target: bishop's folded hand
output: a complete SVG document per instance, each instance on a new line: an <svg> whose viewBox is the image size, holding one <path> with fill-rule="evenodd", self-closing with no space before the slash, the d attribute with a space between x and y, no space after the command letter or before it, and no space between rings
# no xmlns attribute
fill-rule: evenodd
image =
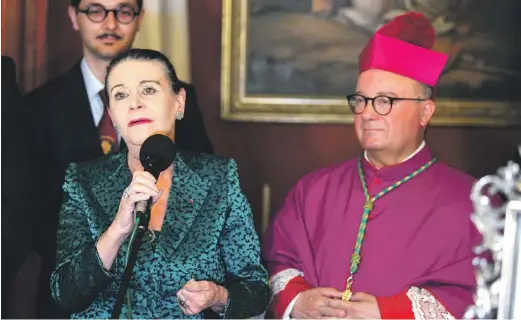
<svg viewBox="0 0 521 320"><path fill-rule="evenodd" d="M365 293L359 292L352 295L351 299L348 301L344 301L340 299L327 299L326 302L327 306L331 308L343 310L347 313L347 318L352 319L381 319L381 316L377 300L375 296Z"/></svg>
<svg viewBox="0 0 521 320"><path fill-rule="evenodd" d="M314 288L302 292L296 301L291 313L291 317L300 319L311 318L315 319L319 318L330 317L342 318L347 315L345 311L339 308L335 308L327 305L327 300L337 299L341 299L343 293L333 288Z"/></svg>

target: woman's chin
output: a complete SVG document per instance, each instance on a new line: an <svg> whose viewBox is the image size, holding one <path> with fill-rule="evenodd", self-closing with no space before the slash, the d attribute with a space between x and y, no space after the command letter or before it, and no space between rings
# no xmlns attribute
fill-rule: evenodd
<svg viewBox="0 0 521 320"><path fill-rule="evenodd" d="M124 140L129 144L136 146L141 146L147 138L151 136L153 133L149 131L137 131L135 132L129 132L127 137L128 138Z"/></svg>
<svg viewBox="0 0 521 320"><path fill-rule="evenodd" d="M146 139L155 134L160 134L165 135L169 137L173 140L173 135L167 130L156 130L149 127L150 128L145 128L143 127L144 130L138 130L142 128L140 128L137 130L132 130L135 128L131 128L131 130L128 130L127 134L127 138L125 140L126 142L136 146L141 146L144 142Z"/></svg>

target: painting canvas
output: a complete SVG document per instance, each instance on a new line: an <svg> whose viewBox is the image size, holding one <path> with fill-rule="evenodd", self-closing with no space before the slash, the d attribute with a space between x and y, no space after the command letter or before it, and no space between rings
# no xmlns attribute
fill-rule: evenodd
<svg viewBox="0 0 521 320"><path fill-rule="evenodd" d="M408 11L421 12L431 20L437 35L435 50L449 54L449 60L437 88L437 112L432 124L445 125L521 125L521 35L518 31L521 24L516 17L521 10L521 0L503 0L500 5L487 0L255 0L242 1L223 0L222 99L222 115L224 119L252 121L299 122L353 122L344 97L354 92L358 74L358 56L363 47L378 28L395 17Z"/></svg>

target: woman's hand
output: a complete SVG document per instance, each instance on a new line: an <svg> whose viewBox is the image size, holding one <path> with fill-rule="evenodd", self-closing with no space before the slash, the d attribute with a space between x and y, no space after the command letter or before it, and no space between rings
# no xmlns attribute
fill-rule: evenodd
<svg viewBox="0 0 521 320"><path fill-rule="evenodd" d="M148 200L151 196L154 204L160 198L161 193L156 186L156 179L149 173L145 171L134 171L132 182L125 190L121 199L118 212L112 224L113 230L115 228L120 235L126 238L131 232L134 227L135 221L135 209L136 203L143 200Z"/></svg>
<svg viewBox="0 0 521 320"><path fill-rule="evenodd" d="M154 204L159 198L161 193L156 186L156 179L150 173L143 171L134 171L132 182L125 190L122 197L117 215L108 230L102 235L97 243L97 251L105 269L110 270L113 264L119 250L122 244L131 232L134 227L135 221L135 206L138 201L147 200L152 197Z"/></svg>
<svg viewBox="0 0 521 320"><path fill-rule="evenodd" d="M223 312L228 302L228 293L225 288L209 281L201 281L191 280L186 283L182 289L177 292L177 299L182 311L186 315L191 315L199 313L206 309L211 308L217 313Z"/></svg>

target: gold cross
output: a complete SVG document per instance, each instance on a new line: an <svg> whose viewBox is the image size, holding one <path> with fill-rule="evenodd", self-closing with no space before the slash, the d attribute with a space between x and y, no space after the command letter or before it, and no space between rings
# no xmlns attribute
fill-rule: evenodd
<svg viewBox="0 0 521 320"><path fill-rule="evenodd" d="M353 279L351 275L347 280L346 284L346 288L343 293L342 298L342 300L347 301L349 301L353 293L351 290Z"/></svg>

